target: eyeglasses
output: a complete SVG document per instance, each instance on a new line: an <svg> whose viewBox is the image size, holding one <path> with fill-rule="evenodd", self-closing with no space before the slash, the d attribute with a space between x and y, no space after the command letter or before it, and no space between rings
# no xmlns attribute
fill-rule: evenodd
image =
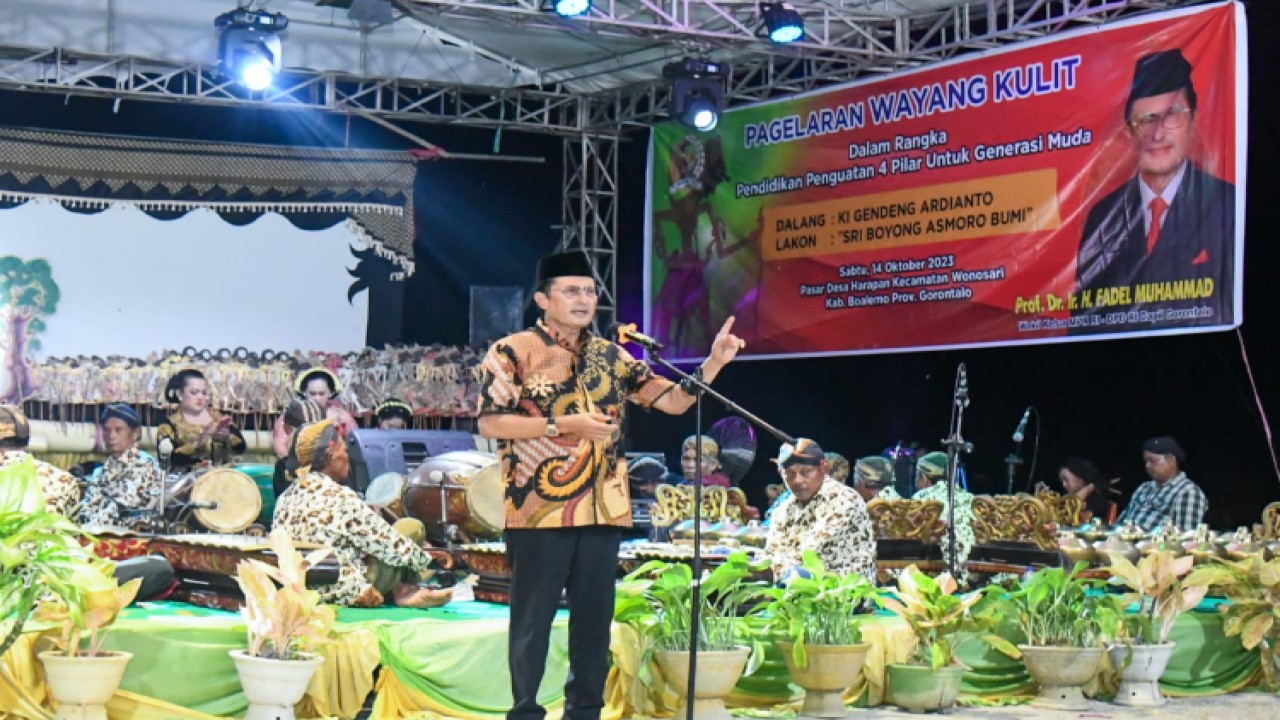
<svg viewBox="0 0 1280 720"><path fill-rule="evenodd" d="M591 285L589 286L572 286L553 288L571 301L583 297L592 298L596 298L599 293L597 286Z"/></svg>
<svg viewBox="0 0 1280 720"><path fill-rule="evenodd" d="M1130 127L1136 132L1144 134L1153 130L1157 122L1165 129L1178 129L1184 126L1187 118L1194 110L1177 105L1173 105L1161 113L1147 113L1137 116L1130 120Z"/></svg>

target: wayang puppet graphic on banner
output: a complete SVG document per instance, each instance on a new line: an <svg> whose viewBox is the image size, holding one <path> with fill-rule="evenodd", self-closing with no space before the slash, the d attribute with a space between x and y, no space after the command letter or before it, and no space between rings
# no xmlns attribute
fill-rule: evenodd
<svg viewBox="0 0 1280 720"><path fill-rule="evenodd" d="M727 112L713 133L699 133L672 121L652 131L648 223L646 326L675 359L702 357L717 327L732 314L755 357L859 353L1223 330L1240 325L1246 112L1245 25L1242 5L1229 3L1160 14L1020 45L912 72Z"/></svg>

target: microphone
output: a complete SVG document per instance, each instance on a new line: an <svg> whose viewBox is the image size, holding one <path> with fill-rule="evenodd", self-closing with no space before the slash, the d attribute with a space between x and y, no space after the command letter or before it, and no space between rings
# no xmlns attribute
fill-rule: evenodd
<svg viewBox="0 0 1280 720"><path fill-rule="evenodd" d="M1019 443L1023 442L1025 436L1025 432L1033 406L1028 406L1023 415L1012 436L1013 441Z"/></svg>
<svg viewBox="0 0 1280 720"><path fill-rule="evenodd" d="M958 384L956 392L956 401L967 408L970 402L967 378L967 368L965 363L960 363L958 369Z"/></svg>
<svg viewBox="0 0 1280 720"><path fill-rule="evenodd" d="M651 352L661 352L665 347L656 340L637 331L635 324L624 324L615 322L611 324L606 332L606 337L615 338L617 343L634 343Z"/></svg>

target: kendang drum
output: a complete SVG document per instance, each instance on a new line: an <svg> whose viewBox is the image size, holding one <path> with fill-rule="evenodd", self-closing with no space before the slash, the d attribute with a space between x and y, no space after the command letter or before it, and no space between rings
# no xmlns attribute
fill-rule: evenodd
<svg viewBox="0 0 1280 720"><path fill-rule="evenodd" d="M439 542L446 541L446 530L450 525L457 528L469 539L493 538L500 535L504 527L503 482L497 457L492 454L473 451L443 453L429 458L413 473L403 494L403 506L408 515L421 521L427 526L429 537Z"/></svg>
<svg viewBox="0 0 1280 720"><path fill-rule="evenodd" d="M391 522L404 518L402 499L407 483L405 476L395 472L387 472L376 477L369 485L365 493L365 502L372 508L378 511Z"/></svg>
<svg viewBox="0 0 1280 720"><path fill-rule="evenodd" d="M261 509L257 518L257 523L269 528L273 516L275 501L275 496L273 484L275 471L275 466L267 464L246 464L233 465L233 469L246 475L255 481L261 500Z"/></svg>
<svg viewBox="0 0 1280 720"><path fill-rule="evenodd" d="M262 508L262 500L257 483L246 474L230 468L213 468L196 477L190 491L190 501L195 507L193 515L202 526L215 533L236 534L243 532L258 518Z"/></svg>

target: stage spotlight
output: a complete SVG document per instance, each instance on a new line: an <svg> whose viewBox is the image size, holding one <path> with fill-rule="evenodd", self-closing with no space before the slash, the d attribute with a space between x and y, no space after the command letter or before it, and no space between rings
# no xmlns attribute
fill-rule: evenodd
<svg viewBox="0 0 1280 720"><path fill-rule="evenodd" d="M549 11L554 12L562 17L574 17L586 14L592 8L592 0L542 0L539 8L543 11Z"/></svg>
<svg viewBox="0 0 1280 720"><path fill-rule="evenodd" d="M261 91L271 87L282 68L282 41L278 34L288 27L288 19L283 14L239 8L219 16L215 20L215 26L220 29L219 46L219 63L223 73L253 91Z"/></svg>
<svg viewBox="0 0 1280 720"><path fill-rule="evenodd" d="M799 13L789 3L761 3L760 10L769 40L777 44L788 44L799 40L804 36L803 21Z"/></svg>
<svg viewBox="0 0 1280 720"><path fill-rule="evenodd" d="M663 76L671 83L672 95L670 116L699 131L706 132L716 128L724 103L724 84L729 68L723 64L696 58L686 58L663 67Z"/></svg>

